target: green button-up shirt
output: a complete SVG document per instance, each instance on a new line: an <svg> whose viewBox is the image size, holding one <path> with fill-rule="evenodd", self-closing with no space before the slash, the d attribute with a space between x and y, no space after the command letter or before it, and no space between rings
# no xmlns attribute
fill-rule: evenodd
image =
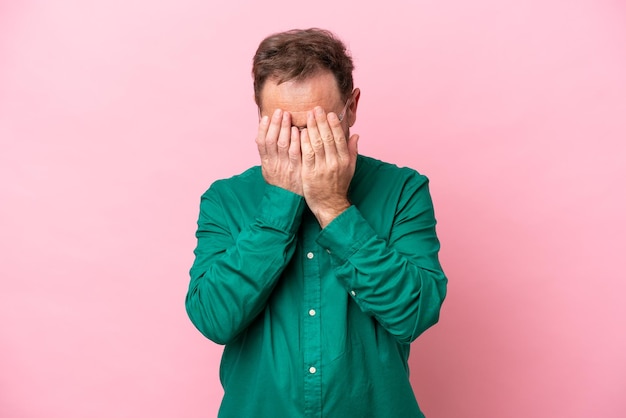
<svg viewBox="0 0 626 418"><path fill-rule="evenodd" d="M215 182L202 197L197 232L198 241L186 303L188 315L197 328L209 339L225 346L220 369L220 379L225 392L218 416L239 418L356 417L396 418L422 417L409 381L408 359L411 342L437 321L446 290L447 280L438 261L439 242L436 235L434 214L427 178L408 168L402 168L360 155L348 195L352 205L322 230L301 196L266 183L258 166L235 177Z"/></svg>

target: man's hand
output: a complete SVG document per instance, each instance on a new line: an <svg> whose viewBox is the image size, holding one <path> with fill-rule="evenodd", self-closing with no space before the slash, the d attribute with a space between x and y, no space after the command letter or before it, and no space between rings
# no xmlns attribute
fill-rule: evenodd
<svg viewBox="0 0 626 418"><path fill-rule="evenodd" d="M326 114L322 108L318 106L307 114L307 128L301 132L302 174L302 180L303 194L309 207L323 228L351 205L348 199L348 189L355 171L357 154L358 135L353 135L347 141L340 121L335 113Z"/></svg>
<svg viewBox="0 0 626 418"><path fill-rule="evenodd" d="M303 192L301 172L302 161L300 143L300 134L297 128L291 126L291 115L277 108L271 118L265 116L261 119L256 140L261 161L262 173L267 183L283 188L303 196Z"/></svg>

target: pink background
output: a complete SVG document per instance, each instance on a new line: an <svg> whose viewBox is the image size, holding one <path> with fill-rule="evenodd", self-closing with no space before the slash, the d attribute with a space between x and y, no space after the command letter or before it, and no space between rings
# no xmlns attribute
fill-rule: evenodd
<svg viewBox="0 0 626 418"><path fill-rule="evenodd" d="M203 338L188 321L184 307L200 195L213 181L257 164L254 141L256 117L249 71L252 55L262 36L293 27L321 26L337 32L351 46L356 64L356 83L362 90L359 118L353 132L361 134L361 153L416 168L430 177L443 249L440 257L451 282L440 322L413 345L411 379L428 418L625 417L626 413L625 193L626 161L626 5L621 0L483 0L352 2L141 0L82 1L4 0L0 10L0 416L60 418L109 417L215 417L221 395L217 371L222 348Z"/></svg>

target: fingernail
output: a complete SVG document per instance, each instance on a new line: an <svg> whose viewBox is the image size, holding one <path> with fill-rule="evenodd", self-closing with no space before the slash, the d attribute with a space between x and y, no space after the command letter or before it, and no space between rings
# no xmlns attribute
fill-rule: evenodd
<svg viewBox="0 0 626 418"><path fill-rule="evenodd" d="M322 116L323 116L324 112L323 108L319 106L315 108L315 111L317 115Z"/></svg>

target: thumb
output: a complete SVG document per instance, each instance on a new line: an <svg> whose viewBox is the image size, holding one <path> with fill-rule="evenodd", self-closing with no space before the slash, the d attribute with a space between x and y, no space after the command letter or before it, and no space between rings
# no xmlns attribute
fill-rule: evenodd
<svg viewBox="0 0 626 418"><path fill-rule="evenodd" d="M358 153L358 144L359 138L360 138L358 134L353 134L350 138L348 142L348 148L350 155L350 156L355 158Z"/></svg>

